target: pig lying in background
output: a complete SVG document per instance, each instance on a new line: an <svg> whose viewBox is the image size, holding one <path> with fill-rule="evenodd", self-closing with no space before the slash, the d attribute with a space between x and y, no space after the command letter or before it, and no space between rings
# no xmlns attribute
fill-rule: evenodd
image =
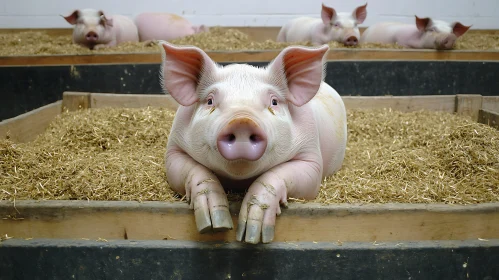
<svg viewBox="0 0 499 280"><path fill-rule="evenodd" d="M308 17L300 17L287 22L281 29L277 37L277 42L291 42L308 41L315 45L319 45L326 44L332 41L336 41L342 43L347 46L356 46L360 37L360 33L357 25L363 23L367 16L367 3L363 6L359 6L351 13L340 12L338 13L332 8L322 4L321 19Z"/></svg>
<svg viewBox="0 0 499 280"><path fill-rule="evenodd" d="M465 26L458 22L450 24L444 21L436 20L429 18L420 18L415 16L416 25L401 23L389 22L379 23L371 26L364 31L361 38L361 43L383 43L390 44L395 43L408 48L425 49L452 49L458 37L462 36L471 26Z"/></svg>
<svg viewBox="0 0 499 280"><path fill-rule="evenodd" d="M110 17L105 16L103 11L91 9L83 9L81 10L76 10L71 14L67 16L63 16L67 22L74 26L73 35L73 42L84 46L90 49L96 49L107 46L108 47L112 47L124 42L138 42L139 38L138 35L137 28L131 19L121 15L114 15Z"/></svg>
<svg viewBox="0 0 499 280"><path fill-rule="evenodd" d="M234 64L223 67L216 64L199 48L190 46L180 47L160 40L162 55L161 80L164 91L172 96L180 105L173 123L167 146L165 158L166 172L170 186L176 191L186 196L194 212L198 231L202 233L209 231L222 231L234 228L228 208L228 201L224 189L247 190L240 211L236 239L250 243L268 243L273 240L276 216L280 214L280 204L286 205L288 197L315 199L323 178L333 174L341 168L344 159L347 137L347 124L345 107L341 97L333 88L324 82L324 60L329 49L327 44L316 48L295 46L287 47L265 68L259 68L244 64Z"/></svg>
<svg viewBox="0 0 499 280"><path fill-rule="evenodd" d="M178 15L165 13L140 13L135 19L139 34L140 41L163 40L167 41L195 34L197 33L209 31L209 28L203 25L194 26L186 19Z"/></svg>

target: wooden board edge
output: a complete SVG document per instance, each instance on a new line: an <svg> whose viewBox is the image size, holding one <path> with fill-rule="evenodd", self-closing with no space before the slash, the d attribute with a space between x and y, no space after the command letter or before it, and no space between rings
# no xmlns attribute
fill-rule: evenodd
<svg viewBox="0 0 499 280"><path fill-rule="evenodd" d="M499 113L499 96L483 96L482 99L482 109L494 112Z"/></svg>
<svg viewBox="0 0 499 280"><path fill-rule="evenodd" d="M392 61L396 60L409 61L499 61L499 51L476 51L472 50L460 51L456 50L450 51L399 49L394 50L390 49L349 49L339 48L330 50L327 56L327 61ZM134 53L107 53L76 55L37 55L15 56L0 56L0 65L5 66L21 66L28 65L32 66L51 65L75 65L98 64L157 64L161 62L161 56L159 52L138 52ZM250 51L232 51L228 52L220 51L205 51L215 62L235 63L254 62L268 62L274 59L282 49L274 50Z"/></svg>
<svg viewBox="0 0 499 280"><path fill-rule="evenodd" d="M490 126L499 130L499 112L494 112L486 110L481 109L479 112L478 122Z"/></svg>
<svg viewBox="0 0 499 280"><path fill-rule="evenodd" d="M91 93L89 92L77 92L65 91L63 93L61 110L64 112L71 111L81 110L90 108L90 97Z"/></svg>
<svg viewBox="0 0 499 280"><path fill-rule="evenodd" d="M178 109L179 104L170 95L166 94L124 94L102 93L90 93L90 103L89 107L94 108L114 107L115 108L133 108L156 107L160 107L169 109L174 111Z"/></svg>
<svg viewBox="0 0 499 280"><path fill-rule="evenodd" d="M474 122L478 121L479 111L482 107L482 102L483 100L481 94L456 94L456 114L461 116L470 117Z"/></svg>
<svg viewBox="0 0 499 280"><path fill-rule="evenodd" d="M409 213L422 212L447 213L499 213L499 202L492 202L476 204L461 205L438 203L338 203L325 205L320 203L310 202L301 203L290 202L283 215L308 216L312 216L356 214L377 214L391 212ZM53 211L55 216L59 212L69 211L112 212L120 213L125 212L154 212L191 213L192 211L186 202L177 201L173 202L151 201L103 201L71 200L16 200L14 206L14 201L0 200L0 216L19 211L22 216L22 211L24 210L30 213L41 213ZM241 201L230 201L230 210L232 214L237 215L241 205Z"/></svg>
<svg viewBox="0 0 499 280"><path fill-rule="evenodd" d="M495 238L499 231L499 202L487 205L455 207L463 210L455 209L443 212L438 207L450 208L448 206L414 205L399 205L400 209L394 209L395 205L349 205L315 206L295 204L284 210L276 220L276 235L273 241L280 242L314 241L318 242L339 241L376 241L457 240L462 239ZM59 202L58 207L44 208L44 202L38 207L25 208L22 201L16 201L16 209L13 208L13 202L5 208L0 207L1 212L0 226L4 230L0 233L19 238L64 238L158 240L223 241L234 241L236 228L228 231L200 234L197 230L193 210L185 203L177 203L145 202L139 207L126 208L110 206L109 202L90 202L94 205L108 203L106 208L83 206L75 204L65 208L65 201ZM232 203L231 208L233 224L238 225L238 203ZM115 205L123 205L123 202L116 202ZM372 206L378 211L370 211ZM155 203L155 207L148 206Z"/></svg>
<svg viewBox="0 0 499 280"><path fill-rule="evenodd" d="M55 117L61 113L62 100L59 100L15 117L3 120L0 124L0 138L3 139L8 138L13 141L18 142L28 142L33 140L48 127Z"/></svg>

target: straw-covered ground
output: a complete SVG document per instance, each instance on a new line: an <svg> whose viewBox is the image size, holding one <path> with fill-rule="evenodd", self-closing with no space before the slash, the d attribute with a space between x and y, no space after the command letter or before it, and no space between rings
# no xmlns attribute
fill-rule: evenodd
<svg viewBox="0 0 499 280"><path fill-rule="evenodd" d="M140 42L130 43L132 42L124 43L119 46L95 50L90 50L72 43L72 36L68 35L50 36L46 32L32 31L15 33L0 33L0 56L40 55L73 54L132 53L159 52L159 48L155 45L148 45ZM196 34L172 41L172 43L183 45L194 45L199 47L206 51L225 51L248 50L270 50L281 49L289 45L311 45L307 42L283 43L278 43L272 40L267 40L263 42L255 42L246 34L236 29L228 29L217 27L212 27L209 32ZM467 33L457 40L455 50L499 50L499 34L487 34ZM403 47L393 44L372 44L371 43L348 48L377 48L392 49L396 48L400 49ZM329 44L332 49L337 48L346 48L341 44L334 41Z"/></svg>
<svg viewBox="0 0 499 280"><path fill-rule="evenodd" d="M492 128L452 114L439 112L420 112L404 113L383 109L373 110L349 110L348 115L349 140L345 162L341 171L324 181L319 195L315 201L326 204L335 203L387 203L391 202L469 204L499 201L499 131ZM0 141L0 200L42 199L172 201L182 199L167 186L163 160L167 139L174 115L172 111L156 108L126 109L112 109L106 108L64 113L57 118L46 132L30 143L16 144L4 139ZM229 199L234 200L241 199L240 195L232 195Z"/></svg>

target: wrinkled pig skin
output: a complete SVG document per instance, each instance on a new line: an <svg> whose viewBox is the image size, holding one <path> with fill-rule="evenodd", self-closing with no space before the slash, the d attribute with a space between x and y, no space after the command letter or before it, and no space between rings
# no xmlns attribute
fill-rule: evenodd
<svg viewBox="0 0 499 280"><path fill-rule="evenodd" d="M209 31L208 27L204 25L193 25L186 19L175 14L163 13L154 13L151 12L147 13L141 13L135 17L135 23L137 26L141 42L157 40L161 40L168 41L203 32Z"/></svg>
<svg viewBox="0 0 499 280"><path fill-rule="evenodd" d="M466 26L458 22L450 23L439 20L434 20L430 18L420 18L415 15L415 24L409 24L393 22L384 22L375 24L366 29L361 36L361 43L374 43L397 44L408 48L421 49L435 49L448 50L454 48L456 40L466 32L472 26Z"/></svg>
<svg viewBox="0 0 499 280"><path fill-rule="evenodd" d="M357 7L352 13L342 12L337 12L332 8L322 4L321 19L310 17L302 17L296 18L286 23L281 29L276 40L279 42L297 42L308 41L316 46L328 43L332 41L340 42L347 46L353 46L357 45L360 38L360 34L358 24L363 23L367 16L367 4Z"/></svg>
<svg viewBox="0 0 499 280"><path fill-rule="evenodd" d="M139 40L137 28L132 20L125 16L120 15L106 16L102 10L88 9L84 9L80 10L75 10L67 16L63 16L66 21L72 25L74 25L73 34L73 43L81 45L90 49L96 49L104 47L112 47L124 42L138 42Z"/></svg>
<svg viewBox="0 0 499 280"><path fill-rule="evenodd" d="M325 59L329 50L328 44L318 47L291 46L286 48L264 69L244 64L234 64L223 67L216 64L199 48L190 46L180 47L160 40L162 54L161 83L165 92L173 97L179 105L169 136L165 158L166 173L169 185L180 194L185 195L194 211L196 224L199 232L233 230L233 222L228 209L228 202L225 190L247 190L239 213L236 240L250 243L270 243L274 238L276 216L281 213L280 204L286 206L288 197L314 200L324 178L333 174L341 168L344 159L347 139L347 126L345 106L339 94L330 86L323 82Z"/></svg>

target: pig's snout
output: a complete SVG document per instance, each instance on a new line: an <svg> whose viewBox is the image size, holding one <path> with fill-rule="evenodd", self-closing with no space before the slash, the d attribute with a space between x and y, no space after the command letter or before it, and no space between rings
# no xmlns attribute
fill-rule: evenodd
<svg viewBox="0 0 499 280"><path fill-rule="evenodd" d="M90 42L95 42L97 41L99 36L98 35L96 32L91 31L86 34L86 40Z"/></svg>
<svg viewBox="0 0 499 280"><path fill-rule="evenodd" d="M253 161L258 160L265 152L267 145L267 137L264 131L252 120L246 117L242 117L231 120L222 130L217 139L217 146L220 153L226 160L234 160L243 159Z"/></svg>
<svg viewBox="0 0 499 280"><path fill-rule="evenodd" d="M447 37L446 39L445 37L441 43L442 48L447 49L451 49L453 47L455 40L453 38Z"/></svg>
<svg viewBox="0 0 499 280"><path fill-rule="evenodd" d="M355 36L351 36L349 37L344 41L344 45L349 46L354 46L358 44L358 38Z"/></svg>

